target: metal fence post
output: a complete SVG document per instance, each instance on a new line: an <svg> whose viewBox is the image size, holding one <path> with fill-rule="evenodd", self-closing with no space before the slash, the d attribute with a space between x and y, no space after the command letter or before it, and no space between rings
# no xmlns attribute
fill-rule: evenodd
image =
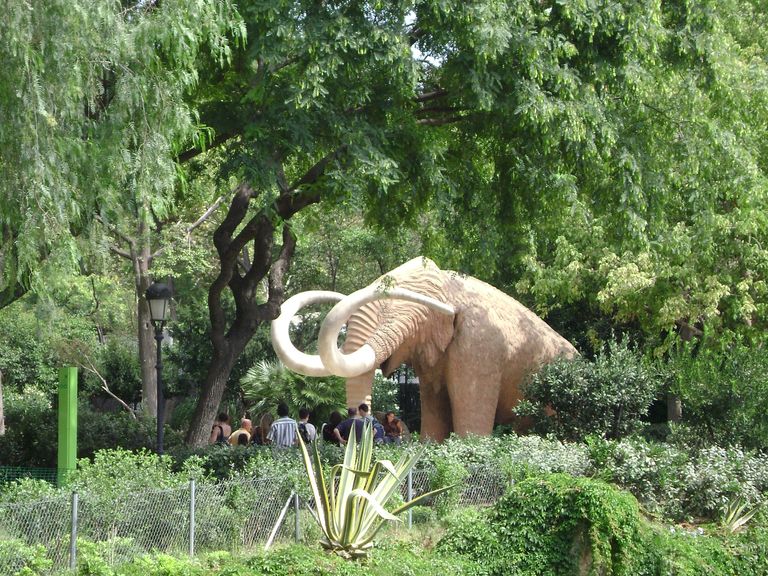
<svg viewBox="0 0 768 576"><path fill-rule="evenodd" d="M73 491L71 501L71 519L70 542L70 558L69 567L72 571L76 570L77 552L77 544L76 546L77 539L78 517L78 493Z"/></svg>
<svg viewBox="0 0 768 576"><path fill-rule="evenodd" d="M195 543L195 512L196 490L196 484L194 479L190 479L190 499L189 520L190 524L189 541L189 555L194 557Z"/></svg>
<svg viewBox="0 0 768 576"><path fill-rule="evenodd" d="M300 520L300 516L299 518L300 510L300 502L298 493L295 493L294 496L295 520L295 540L297 543L301 541Z"/></svg>
<svg viewBox="0 0 768 576"><path fill-rule="evenodd" d="M407 501L411 501L413 498L413 480L412 469L408 471L407 480ZM408 524L408 528L411 529L412 527L412 509L407 510Z"/></svg>

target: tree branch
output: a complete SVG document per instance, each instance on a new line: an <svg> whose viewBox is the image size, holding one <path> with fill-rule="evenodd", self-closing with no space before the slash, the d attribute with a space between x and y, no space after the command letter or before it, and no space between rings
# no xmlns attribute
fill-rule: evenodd
<svg viewBox="0 0 768 576"><path fill-rule="evenodd" d="M417 103L421 103L443 97L448 95L448 91L444 89L436 89L436 90L418 95L414 99Z"/></svg>
<svg viewBox="0 0 768 576"><path fill-rule="evenodd" d="M231 139L239 135L239 133L223 132L217 135L208 145L206 148L195 147L180 153L177 157L177 162L183 164L201 154L219 146Z"/></svg>
<svg viewBox="0 0 768 576"><path fill-rule="evenodd" d="M441 119L435 118L425 118L417 120L417 124L429 126L440 126L459 122L465 119L460 116L456 117L457 116L453 117Z"/></svg>

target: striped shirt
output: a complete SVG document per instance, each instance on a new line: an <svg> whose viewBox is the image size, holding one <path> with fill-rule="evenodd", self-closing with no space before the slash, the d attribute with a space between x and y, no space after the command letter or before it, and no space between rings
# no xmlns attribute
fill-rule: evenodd
<svg viewBox="0 0 768 576"><path fill-rule="evenodd" d="M267 438L274 447L283 448L293 446L297 444L297 424L295 420L287 416L277 419L271 426Z"/></svg>

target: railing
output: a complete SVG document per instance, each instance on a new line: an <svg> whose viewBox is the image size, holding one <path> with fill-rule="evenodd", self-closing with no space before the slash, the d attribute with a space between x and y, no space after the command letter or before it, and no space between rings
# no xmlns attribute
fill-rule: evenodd
<svg viewBox="0 0 768 576"><path fill-rule="evenodd" d="M302 539L313 534L314 524L306 509L314 503L300 498L287 480L278 478L261 478L212 484L191 482L187 485L169 489L148 489L138 493L86 496L75 493L28 503L0 504L0 576L16 574L22 564L21 549L38 544L43 546L52 564L52 573L75 568L78 554L96 550L103 560L114 567L149 551L191 555L214 550L239 551L270 545L277 540ZM471 471L456 497L461 504L487 505L496 501L506 488L506 480L496 472L486 469ZM422 471L413 471L402 485L402 498L409 499L430 489L429 475ZM411 527L410 513L405 524Z"/></svg>

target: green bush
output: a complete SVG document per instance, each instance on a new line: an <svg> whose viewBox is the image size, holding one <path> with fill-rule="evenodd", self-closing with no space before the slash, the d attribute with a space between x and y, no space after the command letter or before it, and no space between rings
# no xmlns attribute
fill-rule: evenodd
<svg viewBox="0 0 768 576"><path fill-rule="evenodd" d="M29 545L19 540L0 538L0 574L4 575L43 576L48 574L53 564L52 560L48 557L44 546L40 544Z"/></svg>
<svg viewBox="0 0 768 576"><path fill-rule="evenodd" d="M155 419L142 416L134 419L127 411L111 412L99 412L92 409L86 401L81 401L78 407L78 458L91 458L98 450L109 449L140 450L145 449L154 449L156 442L157 423ZM181 433L166 425L164 431L164 446L166 450L172 451L183 444Z"/></svg>
<svg viewBox="0 0 768 576"><path fill-rule="evenodd" d="M4 406L6 425L6 434L0 437L0 454L2 454L2 464L6 466L22 466L30 468L54 468L56 464L57 432L55 414L51 405L52 396L30 387L23 393L9 391L5 392Z"/></svg>
<svg viewBox="0 0 768 576"><path fill-rule="evenodd" d="M643 425L642 419L647 413L660 388L660 381L650 366L637 351L630 349L626 341L612 342L591 362L581 357L570 360L563 359L545 366L524 384L523 392L526 399L514 410L518 415L533 417L535 430L543 434L552 433L563 440L581 440L590 435L598 435L610 438L624 437L640 429Z"/></svg>
<svg viewBox="0 0 768 576"><path fill-rule="evenodd" d="M512 574L527 575L550 574L643 574L644 561L642 528L637 502L632 496L600 481L571 477L563 473L525 479L514 485L487 515L480 516L468 527L460 525L453 529L440 544L441 549L467 555L478 561L485 559L490 565L490 574ZM469 541L456 531L474 534ZM491 534L483 534L483 525L490 526Z"/></svg>
<svg viewBox="0 0 768 576"><path fill-rule="evenodd" d="M755 345L736 341L723 346L719 344L710 347L708 340L695 343L681 343L660 366L670 391L681 398L683 419L682 425L673 432L672 441L682 438L688 443L704 446L713 444L722 445L739 445L747 448L762 449L768 445L768 420L764 417L768 410L768 389L766 378L768 371L768 353L765 342Z"/></svg>

